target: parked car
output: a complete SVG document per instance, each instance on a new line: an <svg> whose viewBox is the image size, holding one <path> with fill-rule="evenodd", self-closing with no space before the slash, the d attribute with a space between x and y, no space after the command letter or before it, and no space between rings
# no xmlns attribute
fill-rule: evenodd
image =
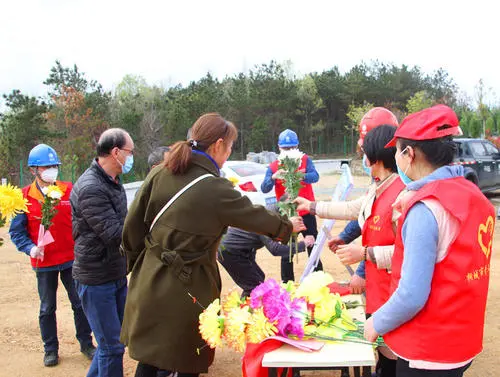
<svg viewBox="0 0 500 377"><path fill-rule="evenodd" d="M456 165L463 165L465 169L465 178L478 185L482 192L488 192L500 189L500 154L498 148L493 144L487 140L482 139L460 138L455 140L458 147L457 155L453 164Z"/></svg>
<svg viewBox="0 0 500 377"><path fill-rule="evenodd" d="M240 191L242 195L246 196L251 200L253 204L259 204L264 206L270 204L276 203L276 197L273 189L268 193L263 193L260 188L265 176L267 166L265 165L250 161L227 161L221 169L221 176L226 178L232 181L236 190Z"/></svg>
<svg viewBox="0 0 500 377"><path fill-rule="evenodd" d="M247 196L253 204L263 205L276 203L276 197L273 190L265 195L260 188L266 172L267 166L257 163L249 161L227 161L221 170L221 176L231 180L234 184L236 189L243 195ZM143 181L124 184L127 197L127 204L130 205L135 197L137 191L143 183Z"/></svg>

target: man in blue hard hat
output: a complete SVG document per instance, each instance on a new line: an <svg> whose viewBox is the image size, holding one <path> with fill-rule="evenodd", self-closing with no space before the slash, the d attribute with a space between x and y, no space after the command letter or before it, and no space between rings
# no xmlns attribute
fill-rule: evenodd
<svg viewBox="0 0 500 377"><path fill-rule="evenodd" d="M72 236L71 210L69 199L72 189L72 182L57 181L60 161L54 149L46 144L39 144L30 151L28 159L28 165L35 178L30 185L22 189L23 194L29 203L29 212L18 214L12 221L9 232L12 239L18 250L30 256L32 266L36 274L40 302L39 323L42 338L44 345L44 365L48 367L57 365L59 344L57 334L56 310L58 279L62 282L67 292L73 311L76 330L76 336L80 344L81 351L87 358L92 359L96 348L92 345L91 330L76 290L72 276L72 268L74 257L74 244ZM49 229L55 241L45 246L37 246L40 221L42 214L41 207L44 200L44 189L51 185L55 185L64 193L59 203L55 208L57 212L53 220L53 224Z"/></svg>
<svg viewBox="0 0 500 377"><path fill-rule="evenodd" d="M308 200L314 201L314 191L311 184L319 181L319 175L310 157L304 154L299 168L304 174L302 182L302 187L299 192L299 196L306 198L313 198ZM282 171L279 167L279 161L277 160L269 165L264 179L261 185L261 189L263 193L269 192L273 187L275 188L276 198L278 202L285 193L285 189L283 182L280 178ZM307 244L312 242L308 241L313 238L313 244L318 234L317 227L316 217L307 211L299 211L299 215L303 218L304 224L307 229L300 233L308 240ZM298 149L299 141L297 134L289 128L280 133L278 140L278 146L282 152L284 150ZM283 256L281 260L281 276L283 283L294 279L294 275L293 262L290 261L289 256ZM322 264L320 260L315 270L322 270ZM307 248L309 255L312 250L312 246Z"/></svg>

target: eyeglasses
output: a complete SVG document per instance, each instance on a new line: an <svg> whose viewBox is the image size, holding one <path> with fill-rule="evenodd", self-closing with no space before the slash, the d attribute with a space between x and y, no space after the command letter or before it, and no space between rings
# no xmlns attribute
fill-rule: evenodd
<svg viewBox="0 0 500 377"><path fill-rule="evenodd" d="M130 153L132 155L134 155L134 150L130 149L122 148L119 149L125 151L126 151Z"/></svg>

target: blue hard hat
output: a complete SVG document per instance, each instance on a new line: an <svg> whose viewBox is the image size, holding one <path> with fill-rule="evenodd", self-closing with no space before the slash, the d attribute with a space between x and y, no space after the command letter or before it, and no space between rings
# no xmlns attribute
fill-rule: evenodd
<svg viewBox="0 0 500 377"><path fill-rule="evenodd" d="M280 133L278 140L278 145L280 148L297 147L299 144L299 142L297 134L293 131L289 129L287 129Z"/></svg>
<svg viewBox="0 0 500 377"><path fill-rule="evenodd" d="M45 144L39 144L32 149L29 154L28 159L28 167L37 166L45 166L60 165L61 163L59 159L55 150L51 147Z"/></svg>

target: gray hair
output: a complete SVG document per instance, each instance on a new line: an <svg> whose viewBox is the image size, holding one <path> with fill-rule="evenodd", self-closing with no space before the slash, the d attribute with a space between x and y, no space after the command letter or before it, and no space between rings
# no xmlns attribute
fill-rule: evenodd
<svg viewBox="0 0 500 377"><path fill-rule="evenodd" d="M124 147L127 141L128 132L123 129L119 128L112 128L103 132L100 137L97 146L96 151L98 157L104 157L110 154L111 150L116 147L120 149Z"/></svg>
<svg viewBox="0 0 500 377"><path fill-rule="evenodd" d="M170 150L170 148L166 146L161 146L156 148L149 154L148 159L148 165L150 170L154 165L157 165L164 161L164 154Z"/></svg>

